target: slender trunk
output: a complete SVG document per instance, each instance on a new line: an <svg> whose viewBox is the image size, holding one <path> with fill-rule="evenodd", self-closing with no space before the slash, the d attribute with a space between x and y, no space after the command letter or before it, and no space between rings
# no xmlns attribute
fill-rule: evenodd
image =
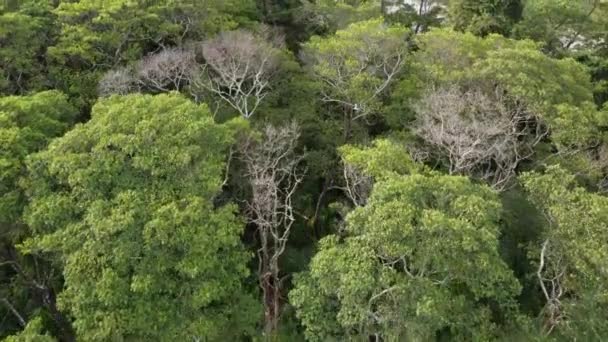
<svg viewBox="0 0 608 342"><path fill-rule="evenodd" d="M273 290L272 295L272 308L273 316L270 322L269 322L271 326L273 331L277 331L280 314L280 309L281 301L280 303L281 291L278 258L279 257L275 257L272 261L271 268Z"/></svg>
<svg viewBox="0 0 608 342"><path fill-rule="evenodd" d="M59 329L59 336L60 341L65 342L76 342L75 334L72 327L70 323L60 311L58 310L56 302L56 297L53 290L47 287L42 290L42 297L44 305L46 306L48 310Z"/></svg>
<svg viewBox="0 0 608 342"><path fill-rule="evenodd" d="M344 122L344 143L346 143L350 140L352 132L352 123L353 113L354 109L350 108L346 108L348 109L345 109Z"/></svg>
<svg viewBox="0 0 608 342"><path fill-rule="evenodd" d="M9 246L7 249L10 260L12 260L12 267L23 279L27 283L28 283L37 295L42 304L49 312L58 329L59 336L58 337L61 342L72 342L76 341L75 334L71 323L57 307L55 291L48 284L48 280L41 279L37 271L35 276L26 273L19 263L19 254L13 246ZM38 263L35 256L33 260L37 268Z"/></svg>
<svg viewBox="0 0 608 342"><path fill-rule="evenodd" d="M279 268L278 261L274 256L277 249L276 243L270 244L268 240L269 234L264 228L260 228L261 247L259 271L259 276L260 286L262 290L263 303L264 307L264 331L266 336L271 336L276 330L278 326L278 319L280 307L280 291L278 279L279 273Z"/></svg>

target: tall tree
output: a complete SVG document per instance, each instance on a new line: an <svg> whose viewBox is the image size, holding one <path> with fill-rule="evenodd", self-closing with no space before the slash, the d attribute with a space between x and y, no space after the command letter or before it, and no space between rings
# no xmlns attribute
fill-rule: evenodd
<svg viewBox="0 0 608 342"><path fill-rule="evenodd" d="M245 174L251 189L251 197L247 202L247 215L250 223L255 224L259 245L257 253L258 259L258 281L262 293L264 309L264 331L266 335L270 336L277 331L282 311L283 285L286 277L281 268L280 260L286 250L288 240L295 220L294 195L303 178L303 174L300 163L304 157L296 151L298 140L300 133L296 122L286 126L277 128L268 125L263 131L263 136L256 138L251 136L246 139L241 148L241 158L245 165Z"/></svg>
<svg viewBox="0 0 608 342"><path fill-rule="evenodd" d="M244 222L235 215L234 205L215 206L213 202L222 184L226 150L233 143L235 131L242 123L215 124L206 105L197 105L176 94L154 96L140 95L108 98L96 104L90 121L76 128L30 159L28 166L31 176L26 184L31 201L25 218L35 234L20 247L25 253L51 256L63 267L64 287L59 297L60 305L71 313L79 339L90 340L138 339L171 340L235 338L249 332L256 317L256 307L242 287L242 279L248 275L247 263L250 257L239 241Z"/></svg>
<svg viewBox="0 0 608 342"><path fill-rule="evenodd" d="M0 94L24 94L33 90L44 90L48 82L44 60L46 49L53 42L55 27L54 17L51 12L52 8L50 1L20 1L16 8L0 8L0 59Z"/></svg>
<svg viewBox="0 0 608 342"><path fill-rule="evenodd" d="M322 341L330 339L373 340L389 340L430 339L440 336L459 339L475 338L490 339L498 333L499 326L507 321L521 287L499 255L498 247L500 204L495 193L487 187L474 184L465 177L415 174L407 176L391 176L376 184L367 205L356 209L347 218L347 226L344 234L326 237L321 241L318 252L311 261L310 270L298 276L290 297L305 328L307 338L312 341ZM505 314L503 322L495 318Z"/></svg>
<svg viewBox="0 0 608 342"><path fill-rule="evenodd" d="M522 181L532 200L545 215L547 223L535 250L537 264L537 279L545 304L541 319L544 333L557 335L569 339L600 340L608 336L608 330L603 322L608 315L608 290L605 284L608 277L608 252L605 247L608 242L608 234L605 227L608 222L608 197L588 192L577 184L574 177L557 165L547 169L545 173L529 173L522 176Z"/></svg>
<svg viewBox="0 0 608 342"><path fill-rule="evenodd" d="M313 75L322 83L322 100L328 104L334 106L337 112L342 114L343 124L343 136L348 140L351 136L355 123L367 119L372 115L378 113L383 98L404 68L408 52L407 40L410 31L406 28L397 26L392 27L385 24L379 18L353 24L343 30L338 31L335 36L325 37L314 37L304 45L303 57Z"/></svg>
<svg viewBox="0 0 608 342"><path fill-rule="evenodd" d="M512 179L519 162L530 159L533 155L531 148L535 146L555 149L559 159L567 158L586 159L588 152L594 150L601 137L601 127L605 121L604 114L597 109L593 101L593 89L587 69L581 64L572 59L556 59L543 54L535 42L511 40L498 35L490 35L484 38L477 37L470 33L460 33L450 30L434 30L418 38L419 49L413 56L413 63L418 72L408 77L416 81L424 91L411 103L418 125L418 135L431 146L441 146L446 150L433 160L451 160L446 168L451 170L461 162L476 160L474 168L464 173L482 175L489 171L493 178L499 174L497 185L504 180L501 174L507 176L507 181ZM489 97L491 108L482 109L472 102L471 92L484 95L475 98ZM451 119L450 126L460 126L451 134L449 130L441 130L441 122L447 123ZM572 162L573 167L578 167L577 172L589 173L590 169L578 162ZM491 147L493 141L498 142L509 149ZM430 146L427 150L432 155L440 151ZM489 153L491 162L483 161L483 155ZM456 88L457 96L445 90ZM498 120L495 115L500 112L502 119ZM473 146L486 144L477 150ZM463 142L467 139L475 144ZM539 138L544 138L538 146ZM548 132L547 139L542 137Z"/></svg>
<svg viewBox="0 0 608 342"><path fill-rule="evenodd" d="M72 124L77 113L74 107L69 104L66 96L56 91L46 91L27 96L10 96L0 98L0 285L1 312L5 311L10 318L6 321L6 329L0 332L0 336L16 327L12 324L24 326L37 311L48 313L59 336L66 340L72 340L71 329L63 314L57 309L54 297L60 283L56 275L57 270L42 259L35 257L25 257L16 250L15 246L31 234L22 219L23 210L28 201L20 184L27 175L25 160L31 154L45 148L51 139L62 135Z"/></svg>
<svg viewBox="0 0 608 342"><path fill-rule="evenodd" d="M598 39L598 33L604 30L606 10L608 9L607 4L601 0L564 1L560 0L526 0L523 14L523 19L517 26L515 32L517 36L531 38L546 44L547 51L556 52L565 49L572 49L584 47L590 47L601 42L593 40Z"/></svg>
<svg viewBox="0 0 608 342"><path fill-rule="evenodd" d="M410 26L415 33L421 33L434 26L438 26L445 20L447 5L447 0L383 0L383 13L387 20L391 22L398 22Z"/></svg>
<svg viewBox="0 0 608 342"><path fill-rule="evenodd" d="M521 19L523 5L521 0L451 0L449 4L448 18L456 30L463 31L468 31L480 36L484 36L493 33L498 33L507 36L509 35L514 24Z"/></svg>

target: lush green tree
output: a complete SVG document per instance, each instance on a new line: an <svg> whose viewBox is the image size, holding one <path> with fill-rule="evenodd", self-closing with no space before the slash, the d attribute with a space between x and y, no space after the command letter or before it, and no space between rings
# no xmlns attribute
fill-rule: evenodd
<svg viewBox="0 0 608 342"><path fill-rule="evenodd" d="M49 312L59 330L69 330L65 325L65 320L57 310L52 299L53 288L56 283L56 277L46 276L54 270L41 260L23 257L15 250L15 245L28 235L28 231L22 219L22 211L27 202L20 181L27 175L25 163L27 156L44 148L52 138L60 136L72 125L77 112L68 102L66 96L56 91L46 91L27 96L12 96L0 98L0 283L0 297L3 301L2 311L6 308L9 319L3 332L10 332L13 328L10 322L24 320L41 308Z"/></svg>
<svg viewBox="0 0 608 342"><path fill-rule="evenodd" d="M550 1L544 0L527 0L522 21L515 26L514 35L520 38L528 38L536 40L543 44L543 49L549 54L557 56L570 56L575 58L590 67L594 81L596 101L599 106L608 100L606 64L607 57L606 34L605 28L608 23L608 3L601 0L569 1L554 0Z"/></svg>
<svg viewBox="0 0 608 342"><path fill-rule="evenodd" d="M511 134L515 132L523 137L533 133L533 145L542 141L538 139L547 136L542 145L548 145L566 155L585 150L596 145L602 135L601 127L606 123L604 112L598 110L594 103L593 88L587 68L570 58L560 59L552 58L542 53L537 44L529 40L519 41L508 39L498 35L490 35L484 38L477 37L469 33L459 33L449 30L434 30L418 38L419 49L414 55L414 65L418 71L409 84L422 84L433 91L421 94L409 106L414 108L416 120L424 119L430 108L441 107L442 102L448 106L443 109L456 108L456 103L450 105L448 97L442 95L449 94L455 85L463 94L478 93L468 105L479 102L480 96L492 98L494 105L499 105L502 111L507 114L507 122L518 123L515 130L509 128L505 132ZM474 123L467 126L473 133L466 135L470 138L488 133L483 127L500 127L489 122L490 126L479 124L486 115L481 111L482 117ZM446 137L433 136L445 143L451 142ZM527 126L530 133L516 131ZM458 100L463 99L463 95L453 98ZM465 133L459 129L456 135ZM525 160L531 156L526 153ZM468 115L472 115L473 111L469 110Z"/></svg>
<svg viewBox="0 0 608 342"><path fill-rule="evenodd" d="M197 39L250 22L255 13L255 5L252 0L206 1L202 4L195 0L150 1L132 1L118 0L104 1L87 0L76 2L62 2L54 11L62 28L57 42L47 50L52 80L57 87L87 103L95 99L97 83L104 72L114 67L136 61L146 54L163 46L178 45L187 40Z"/></svg>
<svg viewBox="0 0 608 342"><path fill-rule="evenodd" d="M512 28L513 24L521 18L522 4L522 0L453 0L449 2L448 17L454 28L460 31L468 31L481 36L493 33L508 35Z"/></svg>
<svg viewBox="0 0 608 342"><path fill-rule="evenodd" d="M40 318L36 318L28 322L24 330L15 335L10 336L3 340L6 342L53 342L58 341L47 333L43 332L44 328L42 320Z"/></svg>
<svg viewBox="0 0 608 342"><path fill-rule="evenodd" d="M107 98L95 105L90 121L77 127L29 160L30 177L26 185L31 199L26 218L35 235L20 247L27 253L55 255L62 266L65 285L59 297L60 305L73 316L75 329L79 338L86 340L141 339L165 340L201 338L214 339L245 334L258 318L256 309L240 284L248 274L246 264L250 256L239 242L244 222L236 216L233 205L215 206L214 199L221 187L226 151L233 141L236 128L242 127L240 120L221 125L215 124L207 107L195 104L176 94L154 96L140 95Z"/></svg>
<svg viewBox="0 0 608 342"><path fill-rule="evenodd" d="M442 336L462 339L473 338L488 339L495 335L500 324L506 322L521 287L498 253L499 224L501 207L496 194L487 187L474 184L465 177L414 174L409 176L391 176L376 184L367 205L354 210L347 218L347 226L343 234L326 237L321 241L318 252L311 262L309 271L298 276L290 297L305 328L307 339L314 341L341 339L367 340L368 336L377 336L385 340L426 339Z"/></svg>
<svg viewBox="0 0 608 342"><path fill-rule="evenodd" d="M380 18L356 23L330 37L314 37L304 45L304 58L314 76L322 83L321 97L322 101L335 107L335 111L342 114L343 126L343 134L346 140L351 138L355 124L377 114L383 98L404 68L409 48L407 42L410 30L399 26L387 26Z"/></svg>
<svg viewBox="0 0 608 342"><path fill-rule="evenodd" d="M390 139L378 139L373 141L372 145L368 147L345 145L340 147L339 151L345 163L352 165L360 169L364 173L379 180L385 179L393 175L406 175L412 173L424 172L427 169L422 165L415 162L405 148L398 141Z"/></svg>
<svg viewBox="0 0 608 342"><path fill-rule="evenodd" d="M543 173L529 173L522 176L523 184L533 202L543 213L548 221L535 250L538 269L536 274L545 304L542 317L545 333L555 332L569 339L601 340L608 337L608 331L603 323L608 316L608 292L605 284L608 277L608 253L606 246L608 239L606 228L608 221L608 197L592 193L577 185L574 176L558 166L551 166Z"/></svg>
<svg viewBox="0 0 608 342"><path fill-rule="evenodd" d="M368 20L377 17L381 15L381 0L322 0L316 1L306 0L302 0L302 6L296 9L295 20L303 27L305 31L314 34L332 34L337 30L346 28L350 24L360 21Z"/></svg>
<svg viewBox="0 0 608 342"><path fill-rule="evenodd" d="M607 4L599 0L566 1L562 0L526 0L522 20L517 26L515 32L517 36L531 38L547 44L547 48L552 51L563 49L579 48L583 46L591 46L598 43L593 41L606 23L605 19Z"/></svg>
<svg viewBox="0 0 608 342"><path fill-rule="evenodd" d="M25 169L24 160L28 155L45 147L50 139L61 135L69 128L76 116L76 111L67 101L66 96L56 91L47 91L28 96L12 96L0 98L0 217L0 221L4 224L10 224L19 222L24 203L23 194L18 185L19 179L25 175Z"/></svg>
<svg viewBox="0 0 608 342"><path fill-rule="evenodd" d="M0 8L0 58L0 93L11 94L23 94L32 90L42 90L48 83L45 70L44 55L47 47L52 41L54 26L53 18L51 14L52 8L49 1L24 1L19 7L12 10Z"/></svg>

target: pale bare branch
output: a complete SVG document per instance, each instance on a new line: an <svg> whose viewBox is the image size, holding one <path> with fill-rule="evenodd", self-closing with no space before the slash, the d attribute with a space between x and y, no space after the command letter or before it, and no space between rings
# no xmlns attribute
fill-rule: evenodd
<svg viewBox="0 0 608 342"><path fill-rule="evenodd" d="M494 188L502 190L509 185L520 162L530 157L534 152L534 148L547 133L546 129L538 119L526 109L524 105L506 96L502 90L497 89L489 94L475 89L464 90L455 86L429 91L415 106L417 117L415 133L426 142L428 154L447 159L450 174L464 174L477 177L489 181Z"/></svg>
<svg viewBox="0 0 608 342"><path fill-rule="evenodd" d="M299 126L295 123L281 127L265 126L261 140L250 136L243 143L240 148L241 158L246 168L246 176L252 191L251 197L247 202L247 215L249 222L256 226L260 245L258 252L258 270L259 284L263 293L265 313L265 331L269 333L277 329L280 316L281 300L281 273L279 260L285 251L291 230L295 220L294 214L293 199L296 189L303 179L303 172L300 167L303 156L296 151L296 146L299 135Z"/></svg>
<svg viewBox="0 0 608 342"><path fill-rule="evenodd" d="M270 34L266 31L259 35L243 30L223 32L217 37L204 41L201 45L202 55L206 64L191 78L193 85L192 91L196 92L200 89L206 90L216 95L246 118L251 117L267 95L273 79L277 73L280 63L280 49L282 38L274 38L272 42L266 39Z"/></svg>

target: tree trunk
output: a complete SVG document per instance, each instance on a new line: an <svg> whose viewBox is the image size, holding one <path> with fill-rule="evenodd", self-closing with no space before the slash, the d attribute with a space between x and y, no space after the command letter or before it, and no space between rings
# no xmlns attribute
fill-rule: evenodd
<svg viewBox="0 0 608 342"><path fill-rule="evenodd" d="M280 310L280 290L278 278L279 272L278 258L275 257L276 246L269 246L268 236L269 238L269 233L262 228L260 230L261 247L259 273L260 280L260 286L262 291L264 310L264 331L266 336L270 336L275 332L278 327L279 314Z"/></svg>
<svg viewBox="0 0 608 342"><path fill-rule="evenodd" d="M43 302L49 311L59 330L59 336L60 341L65 342L76 342L75 334L71 325L71 324L65 317L58 309L56 303L56 297L53 290L45 286L44 289L41 289Z"/></svg>

